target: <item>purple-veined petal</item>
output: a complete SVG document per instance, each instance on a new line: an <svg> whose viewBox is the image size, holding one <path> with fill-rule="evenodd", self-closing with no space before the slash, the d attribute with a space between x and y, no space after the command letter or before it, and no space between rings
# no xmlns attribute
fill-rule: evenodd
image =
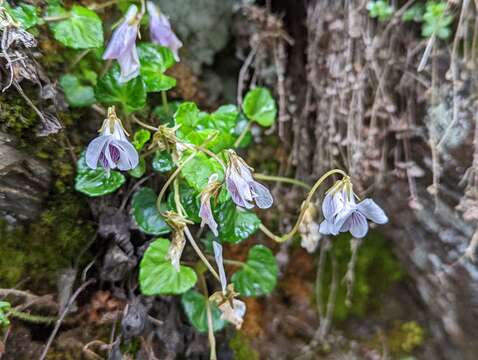
<svg viewBox="0 0 478 360"><path fill-rule="evenodd" d="M138 25L132 20L136 17L138 9L135 5L131 5L128 10L126 14L122 23L115 29L108 45L104 54L103 55L103 59L116 59L122 56L126 52L130 51L135 45L136 39L138 32Z"/></svg>
<svg viewBox="0 0 478 360"><path fill-rule="evenodd" d="M266 209L271 207L273 203L273 198L268 188L262 184L256 181L253 181L249 183L253 197L254 200L257 206L262 209Z"/></svg>
<svg viewBox="0 0 478 360"><path fill-rule="evenodd" d="M363 238L367 234L368 230L368 224L366 219L364 215L363 215L358 211L354 211L348 218L341 228L341 232L349 231L355 238Z"/></svg>
<svg viewBox="0 0 478 360"><path fill-rule="evenodd" d="M213 216L210 203L210 195L209 195L205 193L201 195L201 203L199 211L199 215L201 219L201 227L202 227L207 224L213 233L217 238L218 234L218 225Z"/></svg>
<svg viewBox="0 0 478 360"><path fill-rule="evenodd" d="M133 47L128 51L124 53L119 57L117 59L121 69L119 81L120 83L124 83L138 76L140 72L140 64L139 59L137 53L136 47L133 43Z"/></svg>
<svg viewBox="0 0 478 360"><path fill-rule="evenodd" d="M89 144L86 151L85 157L86 165L92 169L96 169L98 167L98 163L101 155L107 145L108 141L112 139L112 137L107 135L105 136L100 136L92 140Z"/></svg>
<svg viewBox="0 0 478 360"><path fill-rule="evenodd" d="M329 192L325 197L322 204L322 211L324 216L326 220L332 221L337 214L342 211L345 205L345 200L343 191L336 191L334 192Z"/></svg>
<svg viewBox="0 0 478 360"><path fill-rule="evenodd" d="M221 286L223 294L226 294L227 280L223 263L223 252L221 244L215 241L213 241L213 247L215 259L218 269L220 278Z"/></svg>
<svg viewBox="0 0 478 360"><path fill-rule="evenodd" d="M134 169L138 165L139 161L139 156L136 150L132 144L128 141L124 141L114 140L113 143L120 152L120 156L117 162L116 162L118 169L122 170L122 171Z"/></svg>
<svg viewBox="0 0 478 360"><path fill-rule="evenodd" d="M324 235L336 235L338 232L332 223L325 219L321 222L321 223L319 227L319 232Z"/></svg>
<svg viewBox="0 0 478 360"><path fill-rule="evenodd" d="M384 224L388 222L388 218L382 209L371 199L366 199L358 204L358 209L365 217L378 224Z"/></svg>
<svg viewBox="0 0 478 360"><path fill-rule="evenodd" d="M118 120L117 119L114 123L114 131L112 135L114 136L116 140L124 141L128 141L125 131L122 126L120 121Z"/></svg>
<svg viewBox="0 0 478 360"><path fill-rule="evenodd" d="M226 185L232 199L236 205L249 209L253 208L252 200L252 195L248 184L234 171L229 171L226 177Z"/></svg>
<svg viewBox="0 0 478 360"><path fill-rule="evenodd" d="M110 137L110 139L107 144L105 148L103 153L108 164L108 169L115 169L117 166L117 161L119 161L121 157L121 149L118 149L117 145L113 137Z"/></svg>
<svg viewBox="0 0 478 360"><path fill-rule="evenodd" d="M157 7L152 1L148 1L146 5L148 12L150 16L150 34L152 41L169 48L173 52L175 60L179 61L178 51L181 46L182 48L182 42L180 41L172 30L170 23L167 17L161 13Z"/></svg>

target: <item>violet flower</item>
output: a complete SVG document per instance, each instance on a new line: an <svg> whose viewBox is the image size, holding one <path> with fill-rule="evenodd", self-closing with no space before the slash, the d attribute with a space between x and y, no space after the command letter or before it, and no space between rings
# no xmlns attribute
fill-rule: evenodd
<svg viewBox="0 0 478 360"><path fill-rule="evenodd" d="M226 185L233 201L239 206L249 209L254 208L254 202L260 209L266 209L272 206L273 200L271 193L265 186L253 179L251 169L240 157L236 155L234 151L230 150L229 153L229 163L226 172Z"/></svg>
<svg viewBox="0 0 478 360"><path fill-rule="evenodd" d="M103 167L106 171L117 168L124 171L133 169L138 165L139 159L138 153L132 144L128 140L120 120L117 118L113 107L108 109L108 118L104 120L103 124L100 130L100 136L92 140L87 147L85 158L87 164L91 169L95 169L99 166Z"/></svg>
<svg viewBox="0 0 478 360"><path fill-rule="evenodd" d="M211 197L218 191L221 184L217 181L218 177L217 174L212 174L209 179L208 185L201 194L201 203L199 211L199 215L201 219L201 227L207 224L213 233L217 237L218 235L218 225L214 218L211 207Z"/></svg>
<svg viewBox="0 0 478 360"><path fill-rule="evenodd" d="M121 83L129 81L139 75L140 69L140 64L136 48L136 40L138 33L140 20L141 16L138 16L138 10L135 5L131 5L128 10L123 20L114 31L109 43L103 56L103 60L110 59L116 59L120 65L121 71L120 78L119 80Z"/></svg>
<svg viewBox="0 0 478 360"><path fill-rule="evenodd" d="M172 30L170 23L167 17L161 13L159 9L152 1L148 1L146 5L150 18L150 34L152 41L170 49L173 53L175 60L179 62L178 50L182 47L182 43L175 34Z"/></svg>
<svg viewBox="0 0 478 360"><path fill-rule="evenodd" d="M349 231L356 238L362 238L367 234L369 226L366 219L378 224L384 224L388 222L388 218L382 209L371 199L365 199L357 204L355 201L355 195L352 190L339 189L329 192L325 197L322 205L322 209L325 219L320 225L319 231L325 235L336 235L340 232L345 232Z"/></svg>

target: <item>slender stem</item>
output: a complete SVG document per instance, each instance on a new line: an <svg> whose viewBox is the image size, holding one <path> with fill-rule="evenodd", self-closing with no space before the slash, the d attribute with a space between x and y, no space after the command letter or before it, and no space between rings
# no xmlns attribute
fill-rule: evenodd
<svg viewBox="0 0 478 360"><path fill-rule="evenodd" d="M205 255L202 252L194 239L188 227L186 226L185 225L184 231L193 248L201 259L208 269L216 279L220 282L220 278L216 271L207 259Z"/></svg>
<svg viewBox="0 0 478 360"><path fill-rule="evenodd" d="M97 10L101 9L114 5L120 1L118 0L109 0L111 1L107 1L101 4L95 3L87 7L91 10Z"/></svg>
<svg viewBox="0 0 478 360"><path fill-rule="evenodd" d="M167 95L166 91L161 91L161 94L162 104L165 110L167 115L170 116L170 110L168 102Z"/></svg>
<svg viewBox="0 0 478 360"><path fill-rule="evenodd" d="M312 186L310 186L304 182L301 181L296 179L278 176L273 176L262 174L254 173L254 176L256 179L268 181L274 181L278 182L289 183L295 185L300 186L310 191L311 187Z"/></svg>
<svg viewBox="0 0 478 360"><path fill-rule="evenodd" d="M171 175L163 186L158 196L156 203L157 208L160 213L161 211L161 207L160 209L162 199L167 189L175 178L188 162L194 158L196 156L197 152L193 152L192 154L181 163Z"/></svg>
<svg viewBox="0 0 478 360"><path fill-rule="evenodd" d="M302 221L309 204L311 200L315 193L323 182L330 176L335 174L339 174L346 178L348 176L345 172L339 169L334 169L329 171L320 177L311 189L306 199L302 204L298 219L293 227L290 232L281 236L276 235L261 223L260 228L262 232L273 240L277 242L284 242L288 240L293 237L298 230Z"/></svg>
<svg viewBox="0 0 478 360"><path fill-rule="evenodd" d="M68 19L72 16L71 15L69 12L68 14L59 16L52 16L48 17L48 16L41 18L46 22L52 22L64 20Z"/></svg>
<svg viewBox="0 0 478 360"><path fill-rule="evenodd" d="M247 264L241 261L227 259L223 259L223 263L229 265L234 266L241 267L246 265ZM209 259L212 260L215 258L208 256Z"/></svg>
<svg viewBox="0 0 478 360"><path fill-rule="evenodd" d="M31 314L13 309L12 309L7 313L7 317L10 316L21 320L26 322L35 323L45 323L47 324L55 322L58 318L57 316L44 316Z"/></svg>
<svg viewBox="0 0 478 360"><path fill-rule="evenodd" d="M143 122L136 118L136 116L132 115L131 118L133 121L142 127L149 130L154 131L158 131L158 128L147 124Z"/></svg>
<svg viewBox="0 0 478 360"><path fill-rule="evenodd" d="M252 126L252 122L250 120L247 125L239 136L234 144L234 148L237 148L241 143L245 136L246 136L247 132L249 132Z"/></svg>
<svg viewBox="0 0 478 360"><path fill-rule="evenodd" d="M198 275L201 287L205 297L207 317L208 333L208 338L210 345L210 360L217 360L216 347L216 343L214 334L214 330L212 316L211 305L210 307L209 296L206 281L203 274Z"/></svg>
<svg viewBox="0 0 478 360"><path fill-rule="evenodd" d="M192 150L202 152L214 159L224 168L222 169L226 169L226 166L222 160L214 153L208 149L205 148L201 146L186 144L185 142L183 145Z"/></svg>

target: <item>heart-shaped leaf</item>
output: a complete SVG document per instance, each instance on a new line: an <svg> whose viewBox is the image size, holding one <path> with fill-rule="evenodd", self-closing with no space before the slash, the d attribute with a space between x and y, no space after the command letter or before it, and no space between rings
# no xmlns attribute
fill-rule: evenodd
<svg viewBox="0 0 478 360"><path fill-rule="evenodd" d="M100 78L95 89L95 94L98 101L106 105L121 105L128 114L141 109L146 105L146 95L145 86L140 76L125 83L120 83L120 69L118 64L114 64L108 72L104 76Z"/></svg>
<svg viewBox="0 0 478 360"><path fill-rule="evenodd" d="M176 81L175 79L164 74L165 71L175 63L174 57L170 49L151 43L142 43L137 47L141 66L140 71L141 76L145 84L147 92L155 92L168 90L176 86Z"/></svg>
<svg viewBox="0 0 478 360"><path fill-rule="evenodd" d="M188 161L181 171L182 175L190 186L199 193L207 186L210 176L214 173L218 175L218 181L222 181L224 178L224 172L220 164L216 160L209 158L203 153L197 153L192 160ZM183 158L187 158L190 154L186 153Z"/></svg>
<svg viewBox="0 0 478 360"><path fill-rule="evenodd" d="M136 149L137 151L141 151L146 143L150 140L151 136L151 132L145 129L140 129L134 133L132 144Z"/></svg>
<svg viewBox="0 0 478 360"><path fill-rule="evenodd" d="M60 79L60 84L65 94L67 100L70 106L75 107L82 107L89 106L97 102L94 93L93 87L89 86L85 86L81 84L79 79L75 75L69 74L65 74Z"/></svg>
<svg viewBox="0 0 478 360"><path fill-rule="evenodd" d="M40 23L41 21L38 15L38 10L35 6L28 4L24 3L20 3L17 7L13 8L5 1L2 5L13 19L15 21L20 23L24 29L28 29Z"/></svg>
<svg viewBox="0 0 478 360"><path fill-rule="evenodd" d="M242 107L245 114L249 119L256 122L262 126L266 127L270 127L274 122L276 118L277 112L276 105L274 100L269 90L261 87L257 87L246 94Z"/></svg>
<svg viewBox="0 0 478 360"><path fill-rule="evenodd" d="M146 165L145 161L143 157L141 157L137 166L133 169L129 171L128 172L129 175L135 178L141 178L144 174L146 170Z"/></svg>
<svg viewBox="0 0 478 360"><path fill-rule="evenodd" d="M92 197L102 196L113 192L123 185L125 178L119 171L111 171L108 173L102 168L98 168L94 170L88 167L84 158L84 152L77 162L77 173L75 179L75 189L80 192Z"/></svg>
<svg viewBox="0 0 478 360"><path fill-rule="evenodd" d="M214 216L218 224L219 238L225 242L237 244L253 235L259 228L261 222L255 213L249 210L238 208L230 199L214 209Z"/></svg>
<svg viewBox="0 0 478 360"><path fill-rule="evenodd" d="M277 280L278 268L276 260L270 249L262 245L254 245L249 251L247 260L242 269L233 274L231 280L234 285L234 289L244 296L258 296L268 294L275 288Z"/></svg>
<svg viewBox="0 0 478 360"><path fill-rule="evenodd" d="M195 285L197 280L196 274L192 268L181 265L178 273L175 269L167 257L170 245L170 241L162 238L155 240L147 249L140 264L140 268L139 279L141 292L145 295L181 294L185 292Z"/></svg>
<svg viewBox="0 0 478 360"><path fill-rule="evenodd" d="M192 325L200 332L208 332L207 310L206 303L209 300L204 296L194 290L190 290L181 296L181 302L188 318ZM221 312L213 302L210 302L211 311L213 327L214 332L219 331L224 328L227 323L225 320L220 320Z"/></svg>
<svg viewBox="0 0 478 360"><path fill-rule="evenodd" d="M147 234L154 235L162 235L170 232L170 228L166 223L164 219L159 212L156 206L157 195L151 188L143 187L136 191L132 200L132 208L133 216L140 230Z"/></svg>
<svg viewBox="0 0 478 360"><path fill-rule="evenodd" d="M55 39L68 47L75 49L82 49L97 48L102 46L104 42L102 24L101 20L95 12L83 6L74 5L70 11L66 10L58 4L47 7L47 15L50 17L65 17L65 20L55 21L48 23L53 32Z"/></svg>

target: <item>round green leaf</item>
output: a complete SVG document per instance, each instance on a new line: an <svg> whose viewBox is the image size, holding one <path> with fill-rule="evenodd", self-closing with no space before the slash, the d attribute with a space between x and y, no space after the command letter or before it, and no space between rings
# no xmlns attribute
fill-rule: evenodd
<svg viewBox="0 0 478 360"><path fill-rule="evenodd" d="M132 144L133 144L137 151L141 151L146 143L150 140L151 136L151 132L145 129L140 129L134 133Z"/></svg>
<svg viewBox="0 0 478 360"><path fill-rule="evenodd" d="M98 168L94 170L88 167L84 158L84 152L77 163L77 173L75 179L75 189L80 192L92 197L102 196L113 192L123 185L125 178L119 171L113 171L107 172L102 168Z"/></svg>
<svg viewBox="0 0 478 360"><path fill-rule="evenodd" d="M141 292L145 295L180 294L184 293L196 284L197 278L196 273L189 267L180 265L180 269L178 273L171 264L171 260L167 259L170 241L161 238L154 241L147 249L140 264L139 280L140 284Z"/></svg>
<svg viewBox="0 0 478 360"><path fill-rule="evenodd" d="M141 66L140 71L141 76L145 84L147 92L155 92L168 90L176 86L176 81L175 79L164 74L165 71L175 63L174 57L170 49L151 43L141 43L137 48Z"/></svg>
<svg viewBox="0 0 478 360"><path fill-rule="evenodd" d="M222 241L235 244L239 243L253 235L259 228L261 222L255 213L249 210L240 209L230 200L220 205L214 210L214 215L218 225L219 237Z"/></svg>
<svg viewBox="0 0 478 360"><path fill-rule="evenodd" d="M122 106L125 112L130 113L142 109L146 104L146 95L145 86L141 78L137 77L125 83L120 83L120 69L118 64L114 64L108 72L104 76L100 78L96 87L95 92L97 100L106 105L114 105L118 104Z"/></svg>
<svg viewBox="0 0 478 360"><path fill-rule="evenodd" d="M156 207L156 201L157 195L151 188L143 187L136 191L132 200L132 206L133 216L140 230L147 234L154 235L160 235L169 233L170 229Z"/></svg>
<svg viewBox="0 0 478 360"><path fill-rule="evenodd" d="M218 175L218 181L222 181L224 178L224 174L223 170L221 166L215 159L209 158L203 153L199 153L191 160L189 160L187 164L182 168L181 172L183 176L189 185L195 190L199 193L207 186L210 176L215 173ZM185 154L184 158L188 158L189 154Z"/></svg>
<svg viewBox="0 0 478 360"><path fill-rule="evenodd" d="M145 161L143 157L141 157L139 162L137 166L133 169L128 172L130 176L131 176L135 178L141 178L144 174L146 170L146 165Z"/></svg>
<svg viewBox="0 0 478 360"><path fill-rule="evenodd" d="M59 5L53 5L48 7L47 12L47 16L58 17L66 16L66 19L54 22L50 22L49 25L56 39L64 45L74 49L82 49L97 48L102 46L104 41L102 25L101 20L95 12L83 6L74 5L69 13Z"/></svg>
<svg viewBox="0 0 478 360"><path fill-rule="evenodd" d="M89 106L95 103L96 101L93 88L90 86L83 86L75 75L69 74L65 74L60 79L60 84L65 94L67 100L70 106L75 107L82 107Z"/></svg>
<svg viewBox="0 0 478 360"><path fill-rule="evenodd" d="M153 170L157 172L166 173L170 171L174 168L174 163L170 154L166 151L156 151L153 158L152 162L152 166Z"/></svg>
<svg viewBox="0 0 478 360"><path fill-rule="evenodd" d="M181 302L188 318L192 325L200 332L208 332L207 310L206 303L209 300L204 296L194 290L190 290L181 296ZM213 327L214 332L219 331L224 328L227 323L226 321L221 319L221 312L214 303L210 302L211 311Z"/></svg>
<svg viewBox="0 0 478 360"><path fill-rule="evenodd" d="M246 94L242 107L245 114L249 119L256 122L262 126L267 127L271 126L274 122L276 118L277 112L276 105L274 100L269 90L261 87L257 87Z"/></svg>
<svg viewBox="0 0 478 360"><path fill-rule="evenodd" d="M268 294L275 288L277 280L278 268L276 260L270 249L262 245L255 245L250 249L246 263L242 269L233 274L231 279L234 285L234 289L244 296L258 296Z"/></svg>

